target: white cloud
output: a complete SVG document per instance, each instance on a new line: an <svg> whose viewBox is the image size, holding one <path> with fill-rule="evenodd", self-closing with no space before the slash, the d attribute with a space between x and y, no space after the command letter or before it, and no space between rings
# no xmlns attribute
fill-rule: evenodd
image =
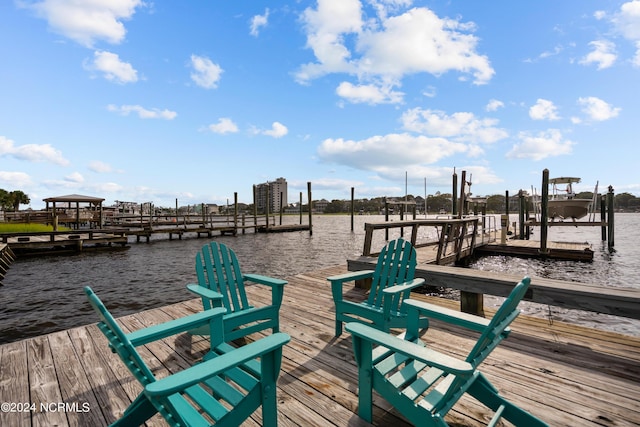
<svg viewBox="0 0 640 427"><path fill-rule="evenodd" d="M345 45L345 36L360 32L363 23L361 17L361 4L359 0L319 0L316 9L307 8L301 17L307 33L307 47L313 50L318 62L303 65L296 75L298 81L305 82L325 74L335 72L352 72L357 69L347 61L352 54Z"/></svg>
<svg viewBox="0 0 640 427"><path fill-rule="evenodd" d="M108 164L101 161L91 161L89 165L89 169L94 172L99 173L107 173L112 171L112 167Z"/></svg>
<svg viewBox="0 0 640 427"><path fill-rule="evenodd" d="M597 69L599 70L611 67L615 62L617 58L617 55L615 51L615 44L606 40L597 40L589 43L589 45L593 47L593 51L580 60L580 64L586 65L597 64Z"/></svg>
<svg viewBox="0 0 640 427"><path fill-rule="evenodd" d="M620 11L614 15L611 21L618 32L625 38L634 44L636 51L631 63L636 67L640 67L640 0L634 0L625 3L620 7Z"/></svg>
<svg viewBox="0 0 640 427"><path fill-rule="evenodd" d="M529 115L531 119L536 120L548 120L552 121L561 119L560 118L557 113L557 108L552 101L547 100L543 99L538 99L535 105L531 106L529 110Z"/></svg>
<svg viewBox="0 0 640 427"><path fill-rule="evenodd" d="M268 23L269 12L269 8L266 8L264 15L256 15L252 17L251 22L250 30L250 34L257 37L259 34L259 30L263 27L265 27Z"/></svg>
<svg viewBox="0 0 640 427"><path fill-rule="evenodd" d="M350 88L365 88L370 91L372 85L388 88L385 93L394 93L393 102L401 102L400 92L392 92L392 88L400 85L404 76L417 73L428 73L438 76L450 71L457 71L465 75L472 74L475 84L486 84L495 73L487 57L476 53L478 38L471 34L474 25L451 19L442 19L426 8L412 8L403 13L390 16L391 12L410 6L412 2L403 0L369 2L377 11L378 17L363 21L362 3L357 0L320 0L315 9L307 8L301 17L307 34L307 47L313 50L316 61L302 65L295 75L298 82L307 83L311 80L330 73L345 73L355 76L359 81ZM360 99L361 95L353 97L353 90L347 90L343 85L341 93L351 96L350 100Z"/></svg>
<svg viewBox="0 0 640 427"><path fill-rule="evenodd" d="M206 89L213 89L217 88L218 83L224 70L219 65L214 63L207 57L192 55L191 58L191 67L195 70L190 74L191 78L197 85Z"/></svg>
<svg viewBox="0 0 640 427"><path fill-rule="evenodd" d="M405 133L400 134L389 134L381 136L375 136L359 141L339 139L325 139L318 148L318 155L322 160L345 165L359 169L381 172L397 168L404 170L411 165L434 163L446 157L466 151L467 147L463 144L449 141L444 138L431 138L421 135L415 136Z"/></svg>
<svg viewBox="0 0 640 427"><path fill-rule="evenodd" d="M29 175L23 172L18 172L0 171L0 183L5 183L2 185L8 185L12 188L18 188L27 186L31 184L31 179Z"/></svg>
<svg viewBox="0 0 640 427"><path fill-rule="evenodd" d="M487 105L486 104L485 110L489 112L497 111L499 108L503 108L505 104L501 101L495 99L491 99Z"/></svg>
<svg viewBox="0 0 640 427"><path fill-rule="evenodd" d="M49 144L28 144L16 147L13 141L3 136L0 136L0 157L5 156L11 156L19 160L24 160L32 162L48 162L64 166L69 165L69 161L62 156L62 153L54 148Z"/></svg>
<svg viewBox="0 0 640 427"><path fill-rule="evenodd" d="M486 143L493 143L504 138L508 137L508 133L503 129L496 127L498 120L489 118L481 119L476 118L473 113L465 112L458 112L448 116L444 111L415 108L406 111L401 118L404 129L425 134L431 136L451 138L459 142Z"/></svg>
<svg viewBox="0 0 640 427"><path fill-rule="evenodd" d="M612 19L612 21L619 32L626 38L632 41L640 41L640 0L634 0L622 4L619 11Z"/></svg>
<svg viewBox="0 0 640 427"><path fill-rule="evenodd" d="M269 130L262 131L262 134L276 138L280 138L286 135L287 135L288 131L287 127L282 124L278 122L274 122L271 129Z"/></svg>
<svg viewBox="0 0 640 427"><path fill-rule="evenodd" d="M139 118L144 119L156 119L173 120L177 115L177 113L173 111L165 109L163 110L156 108L150 110L143 107L139 105L126 105L118 106L111 104L107 106L108 111L115 112L127 117L131 113L137 113Z"/></svg>
<svg viewBox="0 0 640 427"><path fill-rule="evenodd" d="M367 85L354 85L349 82L342 82L335 91L341 97L352 103L367 103L371 104L390 103L398 103L402 101L403 93L391 90L391 87L383 87L371 84Z"/></svg>
<svg viewBox="0 0 640 427"><path fill-rule="evenodd" d="M37 15L47 21L51 30L75 41L83 46L90 47L98 40L103 40L112 44L118 44L124 40L126 33L123 21L131 18L135 12L137 8L144 5L143 0L94 0L88 1L66 0L43 0L25 6L35 11ZM19 4L27 4L23 2Z"/></svg>
<svg viewBox="0 0 640 427"><path fill-rule="evenodd" d="M138 79L137 72L129 63L121 61L118 55L114 53L103 51L95 51L93 61L91 62L85 61L84 67L89 70L102 72L107 80L123 84L136 82Z"/></svg>
<svg viewBox="0 0 640 427"><path fill-rule="evenodd" d="M229 118L220 118L217 123L208 125L208 129L213 132L220 134L233 133L238 132L238 128L236 124Z"/></svg>
<svg viewBox="0 0 640 427"><path fill-rule="evenodd" d="M388 18L382 23L383 31L368 30L363 32L358 41L358 49L366 52L359 64L359 71L371 74L379 74L399 78L407 74L424 72L440 75L453 70L474 75L476 85L487 83L492 77L494 73L486 56L478 55L475 51L478 40L474 35L463 33L473 26L449 19L441 19L430 10L425 8L414 8L401 15Z"/></svg>
<svg viewBox="0 0 640 427"><path fill-rule="evenodd" d="M622 108L615 108L604 101L596 97L580 97L577 102L582 107L582 111L592 120L597 121L604 121L618 116L618 115Z"/></svg>
<svg viewBox="0 0 640 427"><path fill-rule="evenodd" d="M540 132L536 135L526 132L522 132L518 135L519 143L515 144L511 150L507 154L507 158L530 159L537 161L550 157L569 154L572 152L572 148L575 143L569 140L564 139L560 131L556 129L550 129L544 132Z"/></svg>
<svg viewBox="0 0 640 427"><path fill-rule="evenodd" d="M84 178L83 175L78 172L75 172L67 176L65 176L64 180L72 183L76 183L80 184L84 182Z"/></svg>

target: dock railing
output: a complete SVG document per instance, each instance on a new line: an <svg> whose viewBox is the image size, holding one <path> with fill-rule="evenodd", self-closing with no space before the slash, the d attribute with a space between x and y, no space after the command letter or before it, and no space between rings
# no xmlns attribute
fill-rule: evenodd
<svg viewBox="0 0 640 427"><path fill-rule="evenodd" d="M437 246L436 264L445 264L457 261L472 254L474 249L479 243L483 243L496 238L495 219L489 216L477 217L471 217L448 219L430 219L371 223L365 223L365 236L362 256L374 256L378 254L372 248L374 240L374 230L385 230L385 241L389 241L389 230L399 229L401 237L404 237L404 228L411 229L409 240L414 247ZM420 229L426 227L432 227L431 233L420 233ZM427 235L426 239L419 240L419 234Z"/></svg>

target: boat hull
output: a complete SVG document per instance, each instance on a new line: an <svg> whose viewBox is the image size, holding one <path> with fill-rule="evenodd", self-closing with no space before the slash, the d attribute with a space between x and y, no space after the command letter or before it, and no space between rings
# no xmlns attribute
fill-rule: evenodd
<svg viewBox="0 0 640 427"><path fill-rule="evenodd" d="M571 218L575 220L579 219L587 215L589 211L589 206L592 201L589 199L566 199L562 200L548 200L548 218L559 218L563 219L567 218Z"/></svg>

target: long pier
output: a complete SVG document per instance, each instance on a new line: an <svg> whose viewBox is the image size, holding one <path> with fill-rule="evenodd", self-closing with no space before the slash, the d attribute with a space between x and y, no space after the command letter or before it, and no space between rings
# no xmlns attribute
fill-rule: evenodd
<svg viewBox="0 0 640 427"><path fill-rule="evenodd" d="M494 350L479 368L507 398L553 426L640 426L640 338L586 328L556 321L551 324L545 320L520 315L514 323L510 337ZM12 404L0 413L0 425L21 426L57 425L62 426L104 426L117 420L142 389L111 351L97 326L93 324L0 346L0 402ZM278 418L281 426L369 426L357 414L357 368L353 359L350 334L345 333L337 339L333 338L334 326L333 300L326 277L347 271L345 266L337 266L289 277L280 314L282 331L291 335L292 341L283 348L282 368L278 383ZM140 347L141 355L156 375L162 377L197 363L209 349L207 339L183 334ZM465 356L477 338L468 331L434 320L423 338L430 348L461 358ZM131 331L203 310L199 299L184 302L119 318L124 330ZM485 424L491 415L471 398L464 396L450 411L445 420L452 425L476 427ZM409 425L395 409L374 394L373 426ZM271 304L270 290L259 284L247 288L249 300L256 306ZM364 290L346 285L345 296L354 302L367 298ZM412 293L412 297L450 307L456 302ZM261 426L261 412L257 411L243 426ZM146 425L163 426L165 422L156 415ZM114 306L119 301L104 299L107 306ZM486 309L489 318L494 310Z"/></svg>
<svg viewBox="0 0 640 427"><path fill-rule="evenodd" d="M26 255L77 252L128 247L129 237L135 237L135 242L150 242L151 236L166 235L171 241L174 237L180 239L187 234L210 237L214 235L233 235L244 234L248 231L256 233L276 233L311 230L310 224L276 224L276 219L274 215L267 220L265 217L244 217L222 216L215 218L203 218L199 215L147 217L134 216L113 218L102 228L80 228L63 231L0 233L0 242L7 245L19 256Z"/></svg>

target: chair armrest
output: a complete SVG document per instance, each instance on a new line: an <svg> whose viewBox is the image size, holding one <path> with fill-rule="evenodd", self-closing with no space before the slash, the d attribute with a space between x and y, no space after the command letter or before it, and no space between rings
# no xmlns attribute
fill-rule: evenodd
<svg viewBox="0 0 640 427"><path fill-rule="evenodd" d="M266 276L255 274L243 274L243 278L246 280L265 285L272 286L283 286L288 283L286 280L278 279Z"/></svg>
<svg viewBox="0 0 640 427"><path fill-rule="evenodd" d="M482 317L454 310L428 303L411 299L408 299L403 302L407 305L407 308L416 310L427 317L432 319L439 320L452 324L464 327L475 331L482 332L489 324L491 320Z"/></svg>
<svg viewBox="0 0 640 427"><path fill-rule="evenodd" d="M339 275L331 276L326 279L332 283L343 283L348 281L357 280L373 277L374 271L372 270L360 270L362 271L351 272Z"/></svg>
<svg viewBox="0 0 640 427"><path fill-rule="evenodd" d="M218 319L221 323L223 314L227 312L225 308L214 308L208 310L184 317L148 327L127 334L127 337L134 346L139 346L171 336L194 329L201 326L208 325L211 320Z"/></svg>
<svg viewBox="0 0 640 427"><path fill-rule="evenodd" d="M474 369L471 364L412 342L404 340L390 334L361 323L355 322L350 322L346 324L346 330L356 337L379 345L386 348L422 362L429 366L437 368L449 373L459 375L469 375L473 373Z"/></svg>
<svg viewBox="0 0 640 427"><path fill-rule="evenodd" d="M145 388L145 393L152 396L164 396L182 391L209 378L222 373L232 368L254 359L260 356L278 349L290 341L289 335L282 333L275 333L259 340L235 349L229 352L207 361L201 363L147 385Z"/></svg>
<svg viewBox="0 0 640 427"><path fill-rule="evenodd" d="M218 299L222 300L223 296L217 292L202 286L195 284L189 284L185 286L188 290L202 297L210 299Z"/></svg>
<svg viewBox="0 0 640 427"><path fill-rule="evenodd" d="M425 280L422 278L416 278L416 279L396 285L383 289L383 293L393 294L397 294L416 287L423 285Z"/></svg>

